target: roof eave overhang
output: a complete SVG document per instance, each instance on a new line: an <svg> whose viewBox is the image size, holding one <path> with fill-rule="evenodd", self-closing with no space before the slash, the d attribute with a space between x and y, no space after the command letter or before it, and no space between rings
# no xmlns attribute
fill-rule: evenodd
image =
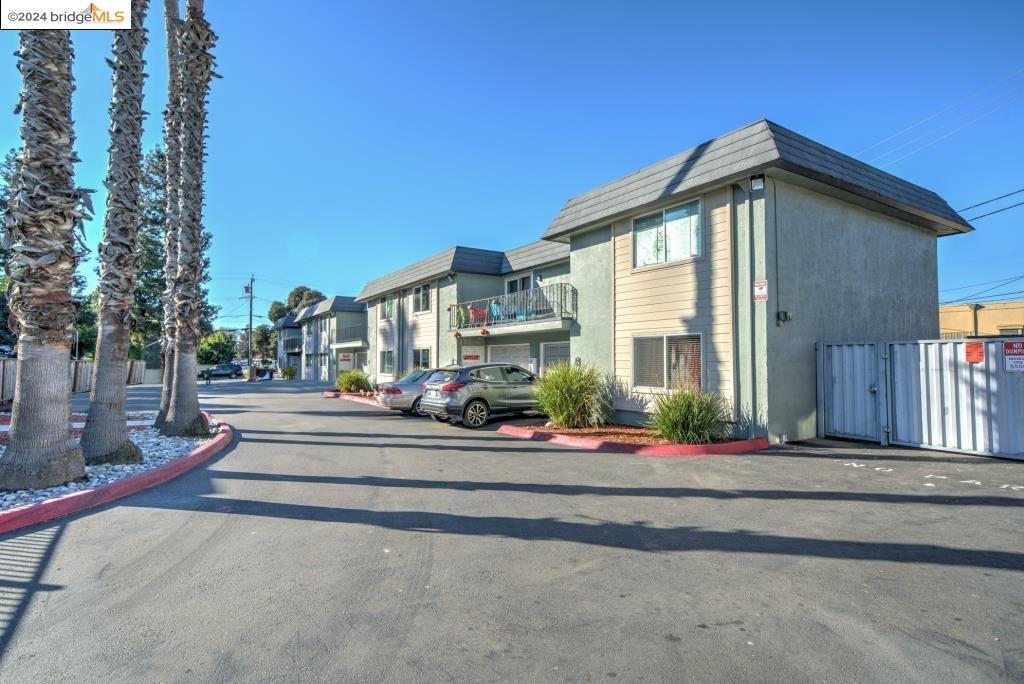
<svg viewBox="0 0 1024 684"><path fill-rule="evenodd" d="M773 175L785 180L795 180L790 174L799 178L805 178L871 202L897 211L896 217L934 230L939 237L944 236L971 232L975 229L967 223L960 223L909 205L859 186L790 162L781 161L773 165ZM882 213L892 214L891 210Z"/></svg>

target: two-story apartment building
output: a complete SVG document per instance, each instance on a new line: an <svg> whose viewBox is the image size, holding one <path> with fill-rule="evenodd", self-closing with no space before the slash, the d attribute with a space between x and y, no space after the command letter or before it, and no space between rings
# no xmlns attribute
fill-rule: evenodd
<svg viewBox="0 0 1024 684"><path fill-rule="evenodd" d="M774 441L808 438L816 435L816 342L933 338L938 336L936 238L973 229L937 195L765 120L760 120L569 200L544 233L542 238L569 244L571 277L581 293L576 319L580 332L571 337L570 356L606 370L617 382L619 419L636 423L656 395L686 382L720 393L732 405L740 434L767 435Z"/></svg>
<svg viewBox="0 0 1024 684"><path fill-rule="evenodd" d="M366 306L347 296L335 296L295 312L294 323L300 326L302 345L300 373L302 379L333 382L340 371L356 369L367 370Z"/></svg>
<svg viewBox="0 0 1024 684"><path fill-rule="evenodd" d="M302 334L300 325L295 322L296 313L292 312L275 322L274 327L277 332L277 348L276 357L279 368L292 367L298 369L302 368ZM301 373L297 369L297 378Z"/></svg>
<svg viewBox="0 0 1024 684"><path fill-rule="evenodd" d="M537 242L504 252L458 246L367 283L355 300L367 303L370 378L379 383L413 367L485 361L512 362L542 373L545 366L558 361L587 362L603 370L615 381L617 419L623 422L643 422L656 396L686 383L719 393L731 407L739 436L767 435L773 442L806 438L816 435L816 342L938 337L936 238L973 230L940 196L762 119L569 200Z"/></svg>
<svg viewBox="0 0 1024 684"><path fill-rule="evenodd" d="M411 368L479 361L505 361L541 372L545 364L568 360L569 337L573 328L578 295L569 278L569 245L540 241L504 252L457 246L367 283L355 300L367 303L371 374L375 382L389 381Z"/></svg>

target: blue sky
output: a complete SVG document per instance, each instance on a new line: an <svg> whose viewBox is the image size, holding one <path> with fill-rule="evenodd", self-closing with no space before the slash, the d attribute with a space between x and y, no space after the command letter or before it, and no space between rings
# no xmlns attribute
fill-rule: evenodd
<svg viewBox="0 0 1024 684"><path fill-rule="evenodd" d="M281 2L211 0L207 14L218 34L218 79L211 95L206 225L214 234L212 300L223 307L221 325L242 326L242 284L254 272L258 313L299 283L333 294L355 294L365 281L456 244L503 249L535 240L567 198L763 116L851 155L1024 69L1020 38L1024 4L1011 2L829 3L809 11L806 3L548 2L490 3L468 2L354 3L310 0L283 10ZM1024 72L863 155L865 161L905 143L878 164L915 152L884 169L940 193L956 209L1023 187ZM941 300L973 293L976 288L950 289L1024 273L1023 207L979 220L976 233L939 240ZM75 31L78 184L101 190L106 162L110 32ZM150 15L145 145L159 144L166 82L161 2ZM18 145L18 119L12 114L21 80L15 66L16 32L0 33L0 126L0 150ZM87 228L94 247L102 232L103 192L96 193L98 215ZM1023 199L1021 195L965 214L969 217ZM915 150L968 123L949 137Z"/></svg>

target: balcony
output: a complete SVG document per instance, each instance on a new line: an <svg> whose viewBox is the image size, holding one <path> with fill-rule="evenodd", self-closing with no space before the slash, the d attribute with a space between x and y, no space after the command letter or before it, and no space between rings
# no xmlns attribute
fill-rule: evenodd
<svg viewBox="0 0 1024 684"><path fill-rule="evenodd" d="M557 283L518 292L462 302L449 309L449 329L453 331L486 334L499 334L506 332L564 329L577 316L577 290L569 283Z"/></svg>
<svg viewBox="0 0 1024 684"><path fill-rule="evenodd" d="M282 340L283 350L286 354L297 353L302 353L302 338L295 338L286 338Z"/></svg>
<svg viewBox="0 0 1024 684"><path fill-rule="evenodd" d="M331 344L331 349L360 348L366 346L367 331L366 326L347 326L336 329L335 342Z"/></svg>

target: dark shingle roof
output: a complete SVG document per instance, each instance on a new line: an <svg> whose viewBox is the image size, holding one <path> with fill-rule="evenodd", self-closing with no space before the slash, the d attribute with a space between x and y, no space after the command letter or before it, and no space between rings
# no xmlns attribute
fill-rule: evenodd
<svg viewBox="0 0 1024 684"><path fill-rule="evenodd" d="M357 301L365 301L375 296L415 283L432 280L452 272L475 273L493 275L500 275L503 256L503 252L457 246L386 275L368 282L356 298Z"/></svg>
<svg viewBox="0 0 1024 684"><path fill-rule="evenodd" d="M280 329L288 327L298 327L296 320L296 312L292 312L279 319L275 322L274 326L276 329Z"/></svg>
<svg viewBox="0 0 1024 684"><path fill-rule="evenodd" d="M616 218L662 199L684 193L693 193L775 167L808 177L909 213L924 220L941 234L969 231L973 228L938 195L811 140L772 122L764 119L714 139L569 200L542 235L543 239L559 239L578 229Z"/></svg>
<svg viewBox="0 0 1024 684"><path fill-rule="evenodd" d="M324 300L316 304L303 308L295 313L295 323L299 323L303 321L326 313L345 312L365 312L365 305L356 301L356 298L348 296L335 296Z"/></svg>
<svg viewBox="0 0 1024 684"><path fill-rule="evenodd" d="M569 245L565 243L555 242L544 240L539 240L523 246L506 251L502 262L501 273L503 274L532 268L542 264L569 259Z"/></svg>

